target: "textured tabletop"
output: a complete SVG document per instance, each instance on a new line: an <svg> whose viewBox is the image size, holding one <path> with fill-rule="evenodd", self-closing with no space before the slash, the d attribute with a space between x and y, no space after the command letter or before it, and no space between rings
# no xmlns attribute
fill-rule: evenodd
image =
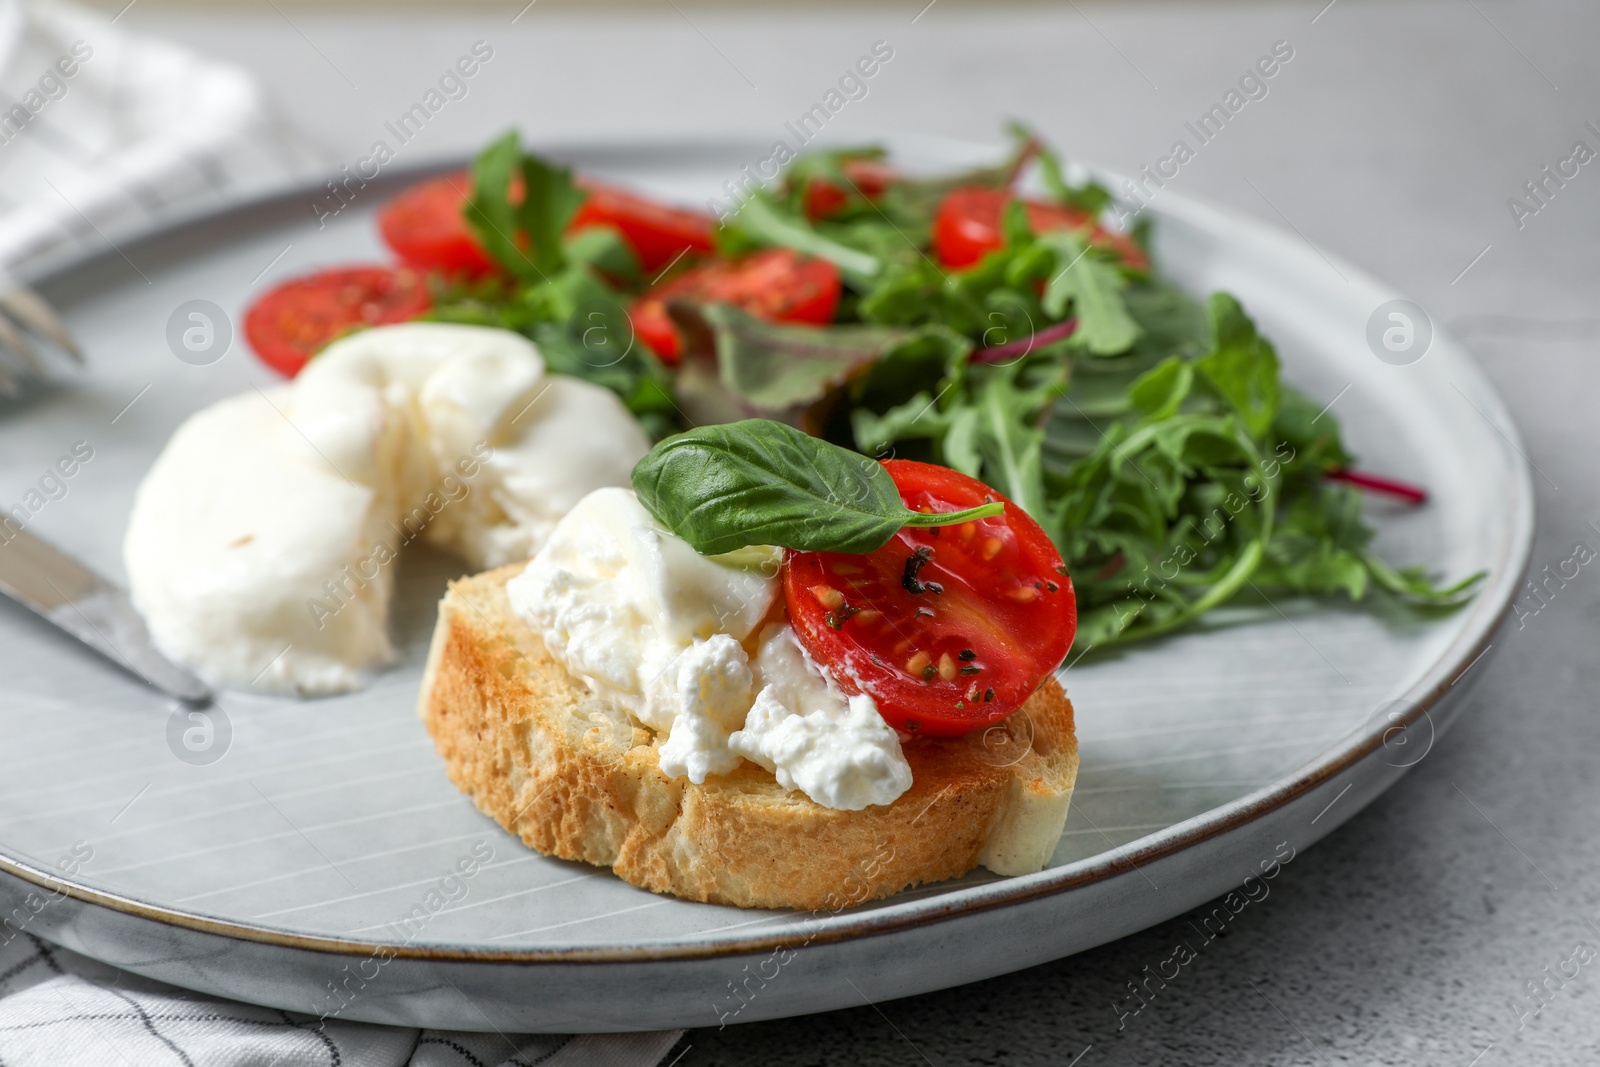
<svg viewBox="0 0 1600 1067"><path fill-rule="evenodd" d="M910 0L858 8L736 10L671 2L583 10L550 2L448 15L325 13L298 6L199 15L155 7L132 7L122 22L169 35L254 69L294 121L339 159L353 163L478 40L494 55L402 151L409 161L466 151L513 123L533 140L751 132L779 137L879 41L893 56L828 122L830 135L864 138L904 131L993 140L1007 117L1031 121L1074 156L1131 173L1162 161L1265 54L1292 54L1166 184L1168 189L1226 204L1286 227L1397 285L1470 344L1519 417L1535 472L1541 523L1532 567L1560 569L1581 541L1600 551L1594 400L1600 388L1600 162L1588 162L1600 148L1600 6L1473 0L1394 4L1344 0L1262 4L1073 3L984 8L957 0ZM1600 701L1595 694L1600 577L1570 563L1542 602L1530 597L1499 637L1485 676L1457 724L1399 786L1288 868L1269 894L1139 1007L1128 986L1171 955L1184 918L1082 955L977 985L820 1016L695 1032L680 1067L716 1064L1429 1064L1592 1063L1600 1061L1600 772Z"/></svg>

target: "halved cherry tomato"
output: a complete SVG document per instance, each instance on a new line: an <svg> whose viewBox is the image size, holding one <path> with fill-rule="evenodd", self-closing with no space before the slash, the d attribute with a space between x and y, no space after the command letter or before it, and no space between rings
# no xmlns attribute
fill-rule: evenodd
<svg viewBox="0 0 1600 1067"><path fill-rule="evenodd" d="M1016 195L1008 190L985 187L965 187L953 190L941 201L933 223L933 244L940 261L946 266L960 268L976 264L987 254L1003 247L1002 218L1005 208ZM1035 232L1064 229L1079 229L1092 224L1089 240L1095 245L1115 251L1128 266L1142 270L1148 267L1148 258L1129 236L1100 227L1086 212L1031 200L1024 202L1029 222Z"/></svg>
<svg viewBox="0 0 1600 1067"><path fill-rule="evenodd" d="M864 691L874 698L884 719L899 730L932 736L958 736L990 725L1019 708L1065 657L1076 632L1076 597L1056 548L1035 521L1013 503L975 479L944 467L904 460L884 462L907 507L926 512L956 511L998 499L1006 503L1003 515L948 527L904 528L882 548L867 554L788 552L783 575L787 612L802 645L848 695Z"/></svg>
<svg viewBox="0 0 1600 1067"><path fill-rule="evenodd" d="M577 184L589 194L569 224L569 232L608 224L618 230L637 256L642 270L649 273L665 267L687 250L710 251L714 248L712 236L715 223L711 216L698 211L664 204L618 187L579 177Z"/></svg>
<svg viewBox="0 0 1600 1067"><path fill-rule="evenodd" d="M357 328L410 321L429 309L432 301L422 277L413 270L375 266L340 268L322 271L280 284L261 296L248 310L244 323L245 336L263 362L287 377L292 377L324 346Z"/></svg>
<svg viewBox="0 0 1600 1067"><path fill-rule="evenodd" d="M815 219L827 218L839 212L849 201L849 192L853 191L870 200L880 197L899 177L898 172L883 162L871 159L848 159L841 162L840 171L845 179L854 186L854 190L848 190L829 180L815 177L807 183L805 207L808 217Z"/></svg>
<svg viewBox="0 0 1600 1067"><path fill-rule="evenodd" d="M482 247L463 213L473 185L470 173L462 171L427 180L402 192L382 208L377 221L384 241L408 266L451 274L480 275L498 268ZM711 251L714 220L704 213L659 203L626 190L580 177L575 183L589 194L568 225L569 233L596 226L611 226L619 231L647 272L664 267L686 250ZM512 199L520 200L520 181L513 184Z"/></svg>
<svg viewBox="0 0 1600 1067"><path fill-rule="evenodd" d="M484 250L466 220L463 210L471 191L472 182L469 172L460 171L424 181L401 192L379 210L377 221L382 239L403 263L418 270L477 276L496 270L496 265Z"/></svg>
<svg viewBox="0 0 1600 1067"><path fill-rule="evenodd" d="M757 252L739 260L709 262L689 269L654 288L635 301L629 312L637 336L667 364L676 365L682 358L682 340L665 307L675 297L730 303L757 317L777 322L825 324L831 321L841 295L842 281L838 268L826 260L805 256L788 249L776 248Z"/></svg>

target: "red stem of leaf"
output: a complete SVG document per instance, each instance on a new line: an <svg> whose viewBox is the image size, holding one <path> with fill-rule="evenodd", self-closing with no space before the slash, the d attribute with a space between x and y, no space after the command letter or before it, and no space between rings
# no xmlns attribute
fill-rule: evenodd
<svg viewBox="0 0 1600 1067"><path fill-rule="evenodd" d="M1427 491L1423 488L1383 476L1359 471L1346 469L1326 472L1325 477L1331 480L1344 482L1362 489L1395 497L1414 505L1424 504L1428 497Z"/></svg>
<svg viewBox="0 0 1600 1067"><path fill-rule="evenodd" d="M1021 340L978 350L971 355L970 361L974 363L996 363L1026 355L1035 348L1050 344L1070 336L1075 331L1077 324L1076 318L1050 326Z"/></svg>
<svg viewBox="0 0 1600 1067"><path fill-rule="evenodd" d="M1029 136L1014 160L1006 179L1006 186L1010 187L1014 185L1029 162L1040 154L1044 146L1037 138Z"/></svg>

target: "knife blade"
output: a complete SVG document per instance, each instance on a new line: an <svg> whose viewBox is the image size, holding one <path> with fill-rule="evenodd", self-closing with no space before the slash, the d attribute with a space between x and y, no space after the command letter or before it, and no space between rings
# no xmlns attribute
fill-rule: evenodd
<svg viewBox="0 0 1600 1067"><path fill-rule="evenodd" d="M211 690L191 672L169 660L155 648L145 625L125 591L84 564L39 537L0 522L0 591L160 690L186 702L203 703L211 700Z"/></svg>

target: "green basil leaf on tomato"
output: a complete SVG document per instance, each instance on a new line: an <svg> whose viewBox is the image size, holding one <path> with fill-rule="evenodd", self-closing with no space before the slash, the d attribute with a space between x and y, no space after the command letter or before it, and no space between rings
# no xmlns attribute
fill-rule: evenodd
<svg viewBox="0 0 1600 1067"><path fill-rule="evenodd" d="M816 551L863 553L879 548L904 527L940 525L1000 513L1001 503L980 499L959 512L945 514L949 509L907 509L893 480L879 461L812 437L797 428L769 420L753 420L701 427L664 439L633 469L632 480L641 502L656 519L702 554L720 554L755 544Z"/></svg>

